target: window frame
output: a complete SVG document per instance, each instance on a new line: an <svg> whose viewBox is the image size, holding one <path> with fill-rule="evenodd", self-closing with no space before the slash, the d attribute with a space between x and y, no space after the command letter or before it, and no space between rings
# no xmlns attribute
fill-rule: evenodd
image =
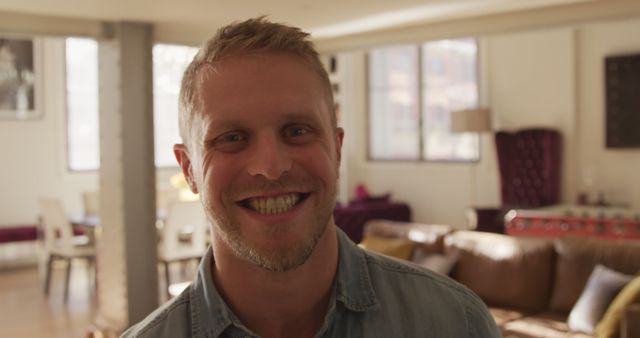
<svg viewBox="0 0 640 338"><path fill-rule="evenodd" d="M481 39L472 35L467 37L445 38L437 40L400 44L392 44L376 47L381 48L408 45L417 45L418 68L417 68L419 117L418 124L419 157L415 159L376 158L372 156L372 146L370 141L371 137L372 129L371 98L371 85L370 87L371 75L370 69L371 61L371 54L369 50L365 55L365 79L366 93L365 106L367 125L365 138L367 147L366 161L376 163L417 163L444 164L476 164L482 161L482 145L480 133L475 133L477 137L478 156L473 159L427 159L425 155L425 129L424 131L425 111L423 94L424 90L423 71L423 48L424 44L445 40L470 39L474 39L476 46L476 60L475 67L477 96L478 100L477 105L481 107L483 88L483 84L481 71L482 53Z"/></svg>
<svg viewBox="0 0 640 338"><path fill-rule="evenodd" d="M100 171L100 159L98 159L98 165L94 168L89 168L77 169L72 167L71 158L71 139L70 124L71 120L70 113L70 107L68 85L68 75L67 40L71 38L77 38L93 40L100 44L96 38L87 37L66 36L62 38L61 48L62 62L62 81L61 85L62 91L64 115L63 119L64 137L64 164L66 172L73 174L78 174L95 173ZM170 164L164 164L158 165L154 162L155 170L171 172L179 168L178 163L174 161ZM154 46L159 45L195 48L197 54L197 47L172 43L155 41L152 46L152 54ZM98 128L97 133L99 138L100 130L99 126L100 120L99 113L99 91L97 101L98 107ZM156 123L156 110L154 105L153 113L154 121L153 129L155 135ZM155 100L155 91L152 84L152 100ZM157 134L154 137L154 156L156 150L155 145ZM98 72L98 89L100 86ZM153 58L152 60L152 69L153 67ZM177 114L176 116L176 125L177 123Z"/></svg>

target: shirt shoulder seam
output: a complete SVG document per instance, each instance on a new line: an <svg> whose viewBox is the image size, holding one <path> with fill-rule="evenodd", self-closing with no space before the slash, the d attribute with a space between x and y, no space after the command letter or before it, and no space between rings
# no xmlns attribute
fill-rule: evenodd
<svg viewBox="0 0 640 338"><path fill-rule="evenodd" d="M189 303L188 297L183 296L188 294L187 292L183 292L175 301L170 304L164 309L154 316L154 318L148 323L143 326L140 330L136 336L141 336L152 329L158 326L161 322L165 321L170 314L179 307L185 305Z"/></svg>

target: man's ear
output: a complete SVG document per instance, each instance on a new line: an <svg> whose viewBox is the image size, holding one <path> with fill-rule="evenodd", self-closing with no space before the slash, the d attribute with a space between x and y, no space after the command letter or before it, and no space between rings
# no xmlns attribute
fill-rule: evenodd
<svg viewBox="0 0 640 338"><path fill-rule="evenodd" d="M198 188L195 182L192 165L189 152L187 148L184 144L174 144L173 151L177 161L188 184L192 193L198 194Z"/></svg>

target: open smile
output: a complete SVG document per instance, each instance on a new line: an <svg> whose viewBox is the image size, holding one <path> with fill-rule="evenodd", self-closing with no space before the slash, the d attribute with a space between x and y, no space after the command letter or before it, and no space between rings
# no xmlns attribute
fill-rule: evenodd
<svg viewBox="0 0 640 338"><path fill-rule="evenodd" d="M287 212L294 208L309 197L310 193L289 193L284 195L265 197L255 197L244 199L237 203L243 207L264 215L275 215Z"/></svg>

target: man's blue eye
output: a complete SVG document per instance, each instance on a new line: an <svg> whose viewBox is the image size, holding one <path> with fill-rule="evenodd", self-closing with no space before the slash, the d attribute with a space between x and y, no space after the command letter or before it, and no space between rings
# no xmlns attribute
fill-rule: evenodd
<svg viewBox="0 0 640 338"><path fill-rule="evenodd" d="M301 127L292 127L294 128L290 128L288 132L289 136L301 136L306 134L309 133L308 129Z"/></svg>
<svg viewBox="0 0 640 338"><path fill-rule="evenodd" d="M240 134L230 134L222 137L219 141L227 143L238 142L243 140L244 139L242 135Z"/></svg>

